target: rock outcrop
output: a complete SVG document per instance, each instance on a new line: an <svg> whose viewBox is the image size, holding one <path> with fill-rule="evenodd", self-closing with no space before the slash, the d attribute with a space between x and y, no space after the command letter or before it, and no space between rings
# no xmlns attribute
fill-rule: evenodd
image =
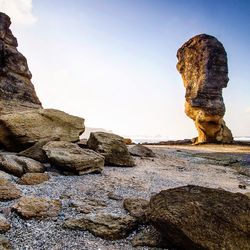
<svg viewBox="0 0 250 250"><path fill-rule="evenodd" d="M0 155L0 169L14 175L19 177L26 173L41 173L45 171L45 169L44 165L39 162L32 159L20 156L18 156L11 154L3 154L5 155Z"/></svg>
<svg viewBox="0 0 250 250"><path fill-rule="evenodd" d="M46 144L43 148L51 164L54 165L62 170L81 175L96 172L94 173L99 173L103 170L104 164L104 157L100 154L92 150L80 148L77 144L72 143L63 141L53 141L55 142L50 142Z"/></svg>
<svg viewBox="0 0 250 250"><path fill-rule="evenodd" d="M123 138L117 135L111 133L101 132L92 132L87 142L87 147L101 154L105 157L105 165L118 166L122 166L131 167L135 165L135 164L132 158L129 153L126 145Z"/></svg>
<svg viewBox="0 0 250 250"><path fill-rule="evenodd" d="M0 115L10 113L14 111L20 111L24 110L42 108L41 103L38 98L35 91L33 84L31 82L32 75L28 67L26 58L16 49L18 45L17 40L13 35L9 28L11 24L10 18L4 13L0 12Z"/></svg>
<svg viewBox="0 0 250 250"><path fill-rule="evenodd" d="M223 119L225 108L222 95L222 89L226 87L229 80L228 75L227 54L222 44L215 37L204 34L193 37L188 41L178 50L177 55L178 60L177 67L178 71L180 72L186 89L185 101L185 113L193 120L198 131L198 137L194 143L214 142L229 143L233 141L232 133L226 125Z"/></svg>
<svg viewBox="0 0 250 250"><path fill-rule="evenodd" d="M185 186L162 191L151 197L147 215L149 222L158 229L162 236L164 242L169 248L186 249L209 249L213 250L220 249L246 249L246 246L250 246L250 199L245 195L238 193L233 193L219 189L215 189L196 186Z"/></svg>
<svg viewBox="0 0 250 250"><path fill-rule="evenodd" d="M79 136L84 132L84 119L74 116L68 114L62 111L57 110L53 109L37 109L37 110L17 112L10 114L0 116L0 141L4 146L7 149L11 151L20 151L26 149L30 147L34 144L42 139L46 139L57 138L63 141L68 141L75 142L79 140Z"/></svg>

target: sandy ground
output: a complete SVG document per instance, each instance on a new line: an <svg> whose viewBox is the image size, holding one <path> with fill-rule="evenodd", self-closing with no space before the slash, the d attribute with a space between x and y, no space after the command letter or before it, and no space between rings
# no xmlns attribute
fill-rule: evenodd
<svg viewBox="0 0 250 250"><path fill-rule="evenodd" d="M59 172L52 168L48 168L48 172L51 178L48 182L34 186L24 186L18 185L24 195L33 195L43 197L47 197L61 200L63 205L62 210L58 218L40 220L32 220L26 221L22 219L17 215L13 213L5 214L12 225L12 229L4 235L11 241L14 249L69 249L108 250L151 249L146 247L141 247L133 248L130 241L135 232L126 239L115 241L109 241L94 237L93 235L86 231L73 231L62 228L64 219L81 216L81 213L71 206L73 203L85 201L89 199L97 200L102 202L106 205L92 209L92 213L103 212L117 214L126 214L126 212L122 207L122 200L114 200L109 198L110 193L120 196L124 198L131 197L139 197L149 199L151 195L156 193L161 190L190 184L223 189L233 192L250 192L250 179L247 175L239 174L236 167L239 165L245 169L250 169L250 147L242 146L237 146L205 145L203 146L149 146L156 154L156 158L145 158L135 157L136 166L132 168L110 167L105 167L104 171L100 174L92 174L80 176L63 176ZM0 202L0 206L3 211L9 211L7 208L13 205L15 201L9 202ZM239 184L245 185L245 189L239 188ZM16 178L12 180L15 182Z"/></svg>

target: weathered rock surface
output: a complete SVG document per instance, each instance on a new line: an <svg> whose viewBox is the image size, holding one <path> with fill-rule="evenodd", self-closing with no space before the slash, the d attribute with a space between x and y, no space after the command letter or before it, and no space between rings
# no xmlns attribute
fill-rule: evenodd
<svg viewBox="0 0 250 250"><path fill-rule="evenodd" d="M212 142L218 142L227 143L232 142L233 139L231 131L227 127L223 118L225 111L225 107L222 95L222 89L226 87L229 80L228 75L227 55L222 43L218 41L215 37L204 34L200 34L192 38L183 45L177 52L178 61L177 68L181 74L186 91L185 113L193 120L198 131L198 138L196 139L196 143Z"/></svg>
<svg viewBox="0 0 250 250"><path fill-rule="evenodd" d="M13 206L13 210L17 212L22 218L27 219L38 218L55 217L58 215L61 209L61 202L58 200L52 200L45 198L29 196L25 196L27 197L21 197L19 201Z"/></svg>
<svg viewBox="0 0 250 250"><path fill-rule="evenodd" d="M69 219L65 221L64 226L65 228L82 230L86 230L90 231L94 235L106 239L113 240L125 238L136 226L136 219L130 216L125 216L121 217L108 214L103 214L94 214L86 215L78 219Z"/></svg>
<svg viewBox="0 0 250 250"><path fill-rule="evenodd" d="M160 247L164 247L164 242L162 241L162 237L161 233L157 230L151 225L148 226L144 228L135 235L131 242L132 242L133 247L142 246L155 247L159 248Z"/></svg>
<svg viewBox="0 0 250 250"><path fill-rule="evenodd" d="M132 158L129 153L126 145L123 138L117 135L109 133L103 132L92 132L88 140L87 144L88 148L89 148L101 154L105 157L105 165L120 166L124 166L131 167L135 165L135 164Z"/></svg>
<svg viewBox="0 0 250 250"><path fill-rule="evenodd" d="M40 173L44 172L45 168L44 165L39 162L32 159L20 156L18 156L11 154L8 154L4 155L0 155L0 169L14 175L19 177L23 175L25 173Z"/></svg>
<svg viewBox="0 0 250 250"><path fill-rule="evenodd" d="M0 249L3 250L11 250L13 249L10 242L9 241L5 236L1 235L0 236Z"/></svg>
<svg viewBox="0 0 250 250"><path fill-rule="evenodd" d="M72 143L63 141L53 141L55 142L50 142L46 144L43 148L51 164L52 164L64 170L79 174L80 175L95 172L102 172L104 165L104 157L92 150L80 148L77 144Z"/></svg>
<svg viewBox="0 0 250 250"><path fill-rule="evenodd" d="M8 231L11 227L11 226L10 224L4 216L0 214L0 233L4 233ZM0 248L1 250L1 246Z"/></svg>
<svg viewBox="0 0 250 250"><path fill-rule="evenodd" d="M84 119L74 116L73 116L61 111L53 109L37 109L37 110L22 112L18 112L1 116L0 119L0 141L4 146L7 149L11 151L20 151L26 149L30 147L34 144L42 139L48 139L57 138L63 141L75 142L79 140L79 136L84 132Z"/></svg>
<svg viewBox="0 0 250 250"><path fill-rule="evenodd" d="M53 138L49 139L44 139L40 140L34 144L34 145L29 148L18 153L19 156L22 156L34 159L35 160L44 163L48 162L48 159L45 152L44 153L43 149L42 149L44 145L51 141L55 141L58 139L56 138Z"/></svg>
<svg viewBox="0 0 250 250"><path fill-rule="evenodd" d="M0 170L0 179L5 179L11 181L13 178L13 176L5 172Z"/></svg>
<svg viewBox="0 0 250 250"><path fill-rule="evenodd" d="M184 249L246 249L246 246L250 246L250 199L245 195L238 193L232 193L219 189L215 189L196 186L186 186L162 191L151 198L147 215L149 222L153 224L161 233L164 241L169 247Z"/></svg>
<svg viewBox="0 0 250 250"><path fill-rule="evenodd" d="M18 45L17 40L13 35L9 28L11 24L10 18L4 13L0 12L0 115L10 113L14 111L20 111L24 110L42 108L41 103L38 98L35 91L33 84L31 82L32 75L28 67L26 58L16 49Z"/></svg>
<svg viewBox="0 0 250 250"><path fill-rule="evenodd" d="M46 173L27 173L23 175L17 182L18 184L23 185L35 185L40 184L44 182L49 180L50 178L48 174Z"/></svg>
<svg viewBox="0 0 250 250"><path fill-rule="evenodd" d="M13 184L7 180L5 179L0 179L0 201L6 201L16 199L20 197L21 195L21 191Z"/></svg>
<svg viewBox="0 0 250 250"><path fill-rule="evenodd" d="M149 201L144 199L138 198L126 198L125 200L124 198L123 205L124 209L128 211L130 214L132 216L136 218L141 221L145 222L146 220L146 211L148 207L149 203Z"/></svg>
<svg viewBox="0 0 250 250"><path fill-rule="evenodd" d="M145 157L155 157L155 153L149 148L145 146L138 144L134 146L129 148L129 153L134 156Z"/></svg>

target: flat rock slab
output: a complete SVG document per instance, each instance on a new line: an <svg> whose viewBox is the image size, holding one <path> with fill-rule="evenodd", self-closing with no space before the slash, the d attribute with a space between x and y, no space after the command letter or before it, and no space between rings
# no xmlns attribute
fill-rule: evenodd
<svg viewBox="0 0 250 250"><path fill-rule="evenodd" d="M84 119L74 116L68 114L62 111L57 110L53 109L37 109L37 110L18 112L0 116L0 141L4 146L7 150L14 151L18 152L26 149L30 147L37 142L42 139L58 138L65 141L75 142L79 140L79 136L83 133L85 129L84 124Z"/></svg>
<svg viewBox="0 0 250 250"><path fill-rule="evenodd" d="M77 144L72 143L63 141L53 141L55 142L50 142L46 144L43 148L51 164L55 165L63 170L65 170L81 175L96 172L94 173L99 173L103 170L104 164L104 157L100 154L92 150L80 148Z"/></svg>
<svg viewBox="0 0 250 250"><path fill-rule="evenodd" d="M49 180L50 178L48 174L46 173L27 173L23 175L17 182L18 184L23 185L35 185L40 184L44 182Z"/></svg>
<svg viewBox="0 0 250 250"><path fill-rule="evenodd" d="M5 179L0 179L0 201L6 201L16 199L20 197L21 195L21 191L13 184L9 181Z"/></svg>
<svg viewBox="0 0 250 250"><path fill-rule="evenodd" d="M155 157L155 153L149 148L145 146L141 145L139 145L139 144L129 148L129 153L134 156L143 157Z"/></svg>
<svg viewBox="0 0 250 250"><path fill-rule="evenodd" d="M25 173L37 173L44 172L45 168L44 165L39 162L32 159L26 157L18 156L11 154L7 154L3 155L0 155L0 169L14 175L19 177L23 175Z"/></svg>
<svg viewBox="0 0 250 250"><path fill-rule="evenodd" d="M13 210L17 212L22 218L26 219L39 218L54 217L58 216L59 213L61 209L61 202L58 200L52 200L45 198L35 197L31 196L21 197L20 200L13 206Z"/></svg>
<svg viewBox="0 0 250 250"><path fill-rule="evenodd" d="M245 247L250 246L250 199L245 195L238 193L232 193L219 189L215 189L196 186L186 186L162 191L154 196L150 198L149 210L147 215L149 222L155 226L161 233L165 243L170 247L176 248L187 249L248 249Z"/></svg>
<svg viewBox="0 0 250 250"><path fill-rule="evenodd" d="M90 137L87 142L87 147L101 154L105 157L105 165L118 166L122 166L131 167L135 165L135 164L132 158L129 153L126 145L124 141L124 138L114 134L103 132L91 132Z"/></svg>
<svg viewBox="0 0 250 250"><path fill-rule="evenodd" d="M95 236L110 240L113 240L125 238L137 225L137 220L131 216L125 216L121 217L108 214L103 214L94 214L86 215L78 219L69 219L65 221L64 226L65 228L81 230L87 230L91 232Z"/></svg>

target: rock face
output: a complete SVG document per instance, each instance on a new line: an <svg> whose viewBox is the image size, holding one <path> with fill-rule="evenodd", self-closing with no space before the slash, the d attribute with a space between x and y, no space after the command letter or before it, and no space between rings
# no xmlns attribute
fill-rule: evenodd
<svg viewBox="0 0 250 250"><path fill-rule="evenodd" d="M6 201L16 199L20 197L21 196L21 192L20 190L16 188L16 186L8 181L9 180L4 179L0 179L0 201Z"/></svg>
<svg viewBox="0 0 250 250"><path fill-rule="evenodd" d="M232 142L233 139L231 131L227 127L223 118L225 111L225 107L222 95L222 89L226 87L229 80L228 75L227 55L223 46L215 37L203 34L193 37L188 41L178 50L177 55L178 60L177 67L178 70L181 74L186 91L185 113L193 120L198 131L198 138L196 139L196 143L210 142L216 142L227 143Z"/></svg>
<svg viewBox="0 0 250 250"><path fill-rule="evenodd" d="M95 172L102 172L104 165L104 157L92 150L80 148L77 144L72 143L63 141L53 141L55 142L50 142L46 144L43 148L51 164L55 165L63 170L69 171L80 175Z"/></svg>
<svg viewBox="0 0 250 250"><path fill-rule="evenodd" d="M99 237L106 239L113 240L125 238L135 227L136 225L136 219L130 216L126 216L120 217L108 214L95 214L97 215L91 214L93 215L85 215L84 217L77 219L69 219L65 221L64 226L65 227L70 229L87 230L89 231L96 236Z"/></svg>
<svg viewBox="0 0 250 250"><path fill-rule="evenodd" d="M28 67L26 58L16 49L18 45L17 40L13 35L9 28L11 24L10 18L4 13L0 12L0 115L10 113L14 111L20 111L30 109L36 109L42 107L40 102L35 92L34 86L31 82L32 75Z"/></svg>
<svg viewBox="0 0 250 250"><path fill-rule="evenodd" d="M23 197L13 206L13 210L20 214L22 218L26 219L39 218L52 217L56 217L59 213L61 209L61 202L58 200L52 200L45 198L29 196L25 197Z"/></svg>
<svg viewBox="0 0 250 250"><path fill-rule="evenodd" d="M0 141L5 147L7 149L11 151L20 151L26 149L30 147L35 143L42 139L46 139L57 138L61 140L75 142L79 140L79 136L84 132L84 119L74 116L73 116L61 111L53 109L37 109L37 110L18 112L1 116L0 119Z"/></svg>
<svg viewBox="0 0 250 250"><path fill-rule="evenodd" d="M245 195L238 193L231 193L223 190L194 186L186 186L162 191L151 198L147 215L149 220L161 233L165 243L170 247L184 249L209 249L213 250L220 249L246 249L246 246L250 246L250 199Z"/></svg>
<svg viewBox="0 0 250 250"><path fill-rule="evenodd" d="M45 168L41 163L29 158L18 156L10 154L9 155L5 154L7 155L0 155L0 169L5 171L9 173L19 177L26 173L39 173L44 172Z"/></svg>
<svg viewBox="0 0 250 250"><path fill-rule="evenodd" d="M134 156L145 157L155 157L155 153L149 148L142 145L138 145L140 144L134 146L130 148L129 149L129 153Z"/></svg>
<svg viewBox="0 0 250 250"><path fill-rule="evenodd" d="M117 135L109 133L103 132L91 132L89 140L88 138L87 144L88 148L92 149L97 152L101 154L105 157L105 165L118 166L124 166L131 167L135 165L135 164L132 158L129 153L126 145L123 138Z"/></svg>

